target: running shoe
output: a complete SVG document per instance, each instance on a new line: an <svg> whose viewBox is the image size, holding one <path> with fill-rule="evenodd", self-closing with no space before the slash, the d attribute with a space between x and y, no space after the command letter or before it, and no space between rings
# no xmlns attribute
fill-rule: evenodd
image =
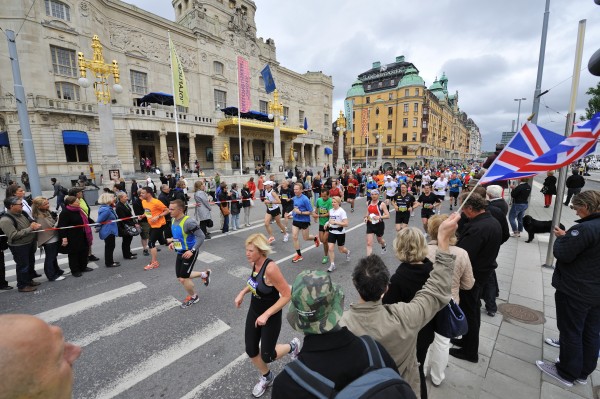
<svg viewBox="0 0 600 399"><path fill-rule="evenodd" d="M385 254L387 251L387 246L386 248L385 246L381 248L381 254Z"/></svg>
<svg viewBox="0 0 600 399"><path fill-rule="evenodd" d="M288 242L289 238L289 234L287 233L285 233L283 237L283 242Z"/></svg>
<svg viewBox="0 0 600 399"><path fill-rule="evenodd" d="M210 279L211 269L208 269L205 271L206 277L203 277L202 280L205 286L208 286L210 282Z"/></svg>
<svg viewBox="0 0 600 399"><path fill-rule="evenodd" d="M346 254L346 261L350 261L350 250L346 250L348 251Z"/></svg>
<svg viewBox="0 0 600 399"><path fill-rule="evenodd" d="M301 349L302 344L300 340L296 337L289 342L291 348L290 355L290 356L292 360L296 360L297 359Z"/></svg>
<svg viewBox="0 0 600 399"><path fill-rule="evenodd" d="M319 247L320 246L320 242L318 238L319 237L315 237L314 239L315 247Z"/></svg>
<svg viewBox="0 0 600 399"><path fill-rule="evenodd" d="M547 338L545 339L545 343L551 346L556 347L560 347L560 343L559 339Z"/></svg>
<svg viewBox="0 0 600 399"><path fill-rule="evenodd" d="M328 262L328 256L323 256L322 261L322 262L320 263L325 264Z"/></svg>
<svg viewBox="0 0 600 399"><path fill-rule="evenodd" d="M549 376L554 378L563 384L568 387L572 387L574 383L567 380L560 376L558 372L555 364L538 360L536 363L537 367L544 373Z"/></svg>
<svg viewBox="0 0 600 399"><path fill-rule="evenodd" d="M144 270L150 270L155 269L159 267L159 262L157 261L153 262L152 262L144 267Z"/></svg>
<svg viewBox="0 0 600 399"><path fill-rule="evenodd" d="M351 213L355 212L354 211L354 208L351 208Z"/></svg>
<svg viewBox="0 0 600 399"><path fill-rule="evenodd" d="M267 377L261 376L260 380L259 381L254 387L252 393L253 396L258 398L262 396L265 392L267 388L271 386L273 384L274 378L273 374L270 370L269 373Z"/></svg>
<svg viewBox="0 0 600 399"><path fill-rule="evenodd" d="M272 235L270 238L269 236L268 243L271 244L276 241L275 240L275 239Z"/></svg>
<svg viewBox="0 0 600 399"><path fill-rule="evenodd" d="M295 263L296 263L303 260L303 257L300 255L297 254L292 258L292 262Z"/></svg>
<svg viewBox="0 0 600 399"><path fill-rule="evenodd" d="M332 272L336 270L336 267L334 263L331 263L328 269L327 270L328 272Z"/></svg>
<svg viewBox="0 0 600 399"><path fill-rule="evenodd" d="M144 249L143 251L143 255L145 256L149 256L150 254L148 249Z"/></svg>
<svg viewBox="0 0 600 399"><path fill-rule="evenodd" d="M185 299L180 306L181 308L185 308L189 307L194 304L198 302L199 302L199 297L198 295L190 296L188 295Z"/></svg>

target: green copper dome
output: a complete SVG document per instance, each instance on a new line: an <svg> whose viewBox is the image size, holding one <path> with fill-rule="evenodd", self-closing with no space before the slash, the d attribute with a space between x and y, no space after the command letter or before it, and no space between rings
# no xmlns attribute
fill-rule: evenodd
<svg viewBox="0 0 600 399"><path fill-rule="evenodd" d="M414 67L410 66L405 70L404 75L400 81L397 86L399 88L407 86L413 86L417 85L420 86L424 86L425 82L418 74L418 71Z"/></svg>
<svg viewBox="0 0 600 399"><path fill-rule="evenodd" d="M353 83L351 88L347 93L347 97L361 96L365 95L362 82L358 80Z"/></svg>

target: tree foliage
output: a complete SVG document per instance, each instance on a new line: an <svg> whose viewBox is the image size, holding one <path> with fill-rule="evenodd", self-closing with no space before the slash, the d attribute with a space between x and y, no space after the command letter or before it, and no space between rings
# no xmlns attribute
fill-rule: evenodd
<svg viewBox="0 0 600 399"><path fill-rule="evenodd" d="M585 110L585 117L580 118L583 120L588 120L592 118L592 116L599 112L600 112L600 83L599 81L596 87L591 87L587 90L586 94L592 97L588 100L588 106Z"/></svg>

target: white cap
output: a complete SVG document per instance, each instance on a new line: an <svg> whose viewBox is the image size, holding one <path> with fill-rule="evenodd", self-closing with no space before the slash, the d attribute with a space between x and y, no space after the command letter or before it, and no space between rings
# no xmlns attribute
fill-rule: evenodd
<svg viewBox="0 0 600 399"><path fill-rule="evenodd" d="M262 184L266 186L267 185L273 186L274 184L274 182L269 180L267 181L266 181Z"/></svg>

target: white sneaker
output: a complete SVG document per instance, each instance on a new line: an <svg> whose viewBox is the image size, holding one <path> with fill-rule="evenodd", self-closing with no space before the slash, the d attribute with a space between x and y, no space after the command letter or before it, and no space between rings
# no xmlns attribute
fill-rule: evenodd
<svg viewBox="0 0 600 399"><path fill-rule="evenodd" d="M59 276L52 281L60 281L65 280L65 277L61 275L62 276Z"/></svg>
<svg viewBox="0 0 600 399"><path fill-rule="evenodd" d="M387 247L382 247L381 252L381 254L385 254L387 251Z"/></svg>
<svg viewBox="0 0 600 399"><path fill-rule="evenodd" d="M296 337L290 341L290 345L292 349L290 353L290 356L292 360L296 360L301 350L302 344L300 340Z"/></svg>
<svg viewBox="0 0 600 399"><path fill-rule="evenodd" d="M331 263L329 268L327 270L328 272L332 272L336 270L336 267L334 263Z"/></svg>
<svg viewBox="0 0 600 399"><path fill-rule="evenodd" d="M348 252L346 254L346 261L350 261L350 250L348 250Z"/></svg>
<svg viewBox="0 0 600 399"><path fill-rule="evenodd" d="M273 384L274 378L273 374L270 370L268 377L261 376L260 380L259 381L254 387L252 393L254 397L261 397L265 392L267 388Z"/></svg>
<svg viewBox="0 0 600 399"><path fill-rule="evenodd" d="M287 233L285 233L283 237L283 242L288 242L289 238L289 234Z"/></svg>

